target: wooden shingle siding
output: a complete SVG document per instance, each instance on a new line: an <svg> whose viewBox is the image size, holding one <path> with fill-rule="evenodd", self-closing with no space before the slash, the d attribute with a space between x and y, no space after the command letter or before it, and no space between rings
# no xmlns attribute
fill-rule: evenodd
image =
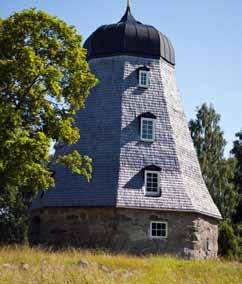
<svg viewBox="0 0 242 284"><path fill-rule="evenodd" d="M32 208L51 207L90 207L99 206L181 211L196 212L217 218L221 217L219 212L211 198L203 181L196 153L192 143L186 119L182 108L180 96L177 89L174 73L174 67L162 59L153 59L130 56L115 56L90 60L90 66L93 73L99 78L100 82L92 91L86 103L86 108L77 114L77 123L80 128L81 141L71 148L77 149L83 154L87 154L93 158L93 178L89 184L81 177L70 173L67 169L61 167L55 168L56 188L46 192L42 198L38 198L33 204ZM144 178L142 169L150 165L154 165L161 168L160 177L161 195L157 197L144 196ZM149 112L156 116L156 138L154 142L144 142L140 141L139 115ZM148 89L138 87L137 69L141 66L149 66L150 84ZM66 152L70 151L65 146L58 149L57 152Z"/></svg>

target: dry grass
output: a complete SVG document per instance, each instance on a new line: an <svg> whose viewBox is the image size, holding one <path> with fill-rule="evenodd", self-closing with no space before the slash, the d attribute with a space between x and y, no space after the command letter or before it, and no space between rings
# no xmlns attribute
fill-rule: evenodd
<svg viewBox="0 0 242 284"><path fill-rule="evenodd" d="M158 256L136 257L125 255L114 255L103 252L93 252L87 251L69 250L61 252L50 252L39 249L21 248L6 248L0 248L0 284L53 284L86 284L93 283L98 284L121 283L130 284L137 283L154 284L158 283L171 284L242 284L242 264L237 262L228 262L219 260L209 261L200 261L182 260L167 256L165 257Z"/></svg>

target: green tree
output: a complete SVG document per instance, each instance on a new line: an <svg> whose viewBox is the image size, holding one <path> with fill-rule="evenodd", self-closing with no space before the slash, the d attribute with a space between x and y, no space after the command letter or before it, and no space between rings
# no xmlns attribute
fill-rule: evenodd
<svg viewBox="0 0 242 284"><path fill-rule="evenodd" d="M236 134L236 139L233 144L233 148L232 148L231 152L236 160L237 161L235 173L234 182L235 185L239 194L238 203L238 207L237 205L236 211L233 217L233 220L235 224L235 230L237 234L239 239L240 249L240 256L242 256L242 131L241 131L237 133Z"/></svg>
<svg viewBox="0 0 242 284"><path fill-rule="evenodd" d="M220 115L216 113L216 112L212 105L203 104L201 107L197 109L196 119L190 121L189 126L194 145L196 149L201 168L202 173L206 184L215 202L220 195L220 188L217 187L217 184L220 178L220 172L219 172L221 161L223 160L224 150L226 142L223 136L223 133L219 125L220 119Z"/></svg>
<svg viewBox="0 0 242 284"><path fill-rule="evenodd" d="M236 213L234 217L234 221L237 223L241 223L242 221L242 131L238 132L240 133L236 133L236 139L233 144L233 148L232 148L231 152L234 156L237 162L237 166L236 166L234 182L236 186L239 193L239 203L237 208Z"/></svg>
<svg viewBox="0 0 242 284"><path fill-rule="evenodd" d="M86 58L86 52L82 47L82 39L75 29L56 17L51 16L44 12L31 9L16 13L4 20L0 20L0 178L1 182L0 189L0 227L1 233L8 226L15 226L11 220L23 210L26 215L26 209L32 197L41 190L54 185L54 179L48 165L50 160L49 147L53 142L71 145L79 140L79 130L75 125L75 114L85 106L85 102L90 90L96 83L96 79L90 72ZM90 158L74 151L62 156L56 156L53 162L67 165L74 173L83 175L90 180L92 170ZM24 201L23 208L18 210L19 203Z"/></svg>
<svg viewBox="0 0 242 284"><path fill-rule="evenodd" d="M229 257L233 257L238 255L239 251L239 247L238 243L237 238L234 231L232 225L225 221L220 225L219 236L219 254L221 255L225 255Z"/></svg>
<svg viewBox="0 0 242 284"><path fill-rule="evenodd" d="M0 229L1 233L0 238L0 243L23 243L27 242L28 228L28 209L31 201L34 196L34 191L28 189L23 187L21 188L14 187L10 187L7 191L5 188L5 193L1 192L0 201L1 206L5 206L3 207L0 213Z"/></svg>
<svg viewBox="0 0 242 284"><path fill-rule="evenodd" d="M217 205L219 209L222 214L224 220L231 223L232 221L232 217L235 213L238 202L238 193L236 189L236 187L234 183L234 178L236 166L236 160L232 158L228 158L230 159L222 159L219 164L218 167L218 171L220 175L215 183L215 185L217 188L218 193L216 197L215 202Z"/></svg>
<svg viewBox="0 0 242 284"><path fill-rule="evenodd" d="M234 230L232 224L232 217L236 210L238 199L238 194L234 182L235 169L237 164L236 160L232 158L228 159L224 159L224 150L226 143L223 132L221 129L219 124L220 120L220 115L216 113L216 112L212 105L208 106L204 104L199 108L197 110L196 119L189 122L189 126L194 144L195 148L196 148L204 180L211 195L215 203L219 209L223 217L223 222L220 226L219 251L223 254L231 255L232 254L236 255L238 246L237 239L234 233ZM225 238L231 238L232 235L233 239L232 241Z"/></svg>

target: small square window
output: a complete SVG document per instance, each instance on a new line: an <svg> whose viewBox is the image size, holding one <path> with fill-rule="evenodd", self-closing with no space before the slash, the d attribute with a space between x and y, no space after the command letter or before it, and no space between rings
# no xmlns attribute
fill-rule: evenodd
<svg viewBox="0 0 242 284"><path fill-rule="evenodd" d="M168 224L167 222L159 221L151 221L150 224L150 234L149 234L151 239L164 239L168 237Z"/></svg>
<svg viewBox="0 0 242 284"><path fill-rule="evenodd" d="M153 142L155 139L155 119L149 118L141 118L141 139L142 141Z"/></svg>
<svg viewBox="0 0 242 284"><path fill-rule="evenodd" d="M140 70L139 73L139 86L144 88L148 88L149 86L149 71Z"/></svg>
<svg viewBox="0 0 242 284"><path fill-rule="evenodd" d="M145 171L145 195L150 196L159 196L160 194L160 172L156 171Z"/></svg>

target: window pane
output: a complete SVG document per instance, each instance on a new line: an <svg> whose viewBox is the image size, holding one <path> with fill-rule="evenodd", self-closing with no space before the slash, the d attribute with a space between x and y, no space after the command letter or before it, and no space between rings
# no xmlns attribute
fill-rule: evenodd
<svg viewBox="0 0 242 284"><path fill-rule="evenodd" d="M153 190L152 189L152 184L151 183L147 183L147 191Z"/></svg>
<svg viewBox="0 0 242 284"><path fill-rule="evenodd" d="M150 120L142 119L142 138L145 139L149 140L153 140L154 126L154 121Z"/></svg>
<svg viewBox="0 0 242 284"><path fill-rule="evenodd" d="M163 225L161 223L157 223L157 229L161 230L159 229L161 229L161 225Z"/></svg>
<svg viewBox="0 0 242 284"><path fill-rule="evenodd" d="M156 223L152 223L152 230L155 230L156 228Z"/></svg>
<svg viewBox="0 0 242 284"><path fill-rule="evenodd" d="M148 73L143 71L140 71L140 82L141 86L148 86Z"/></svg>
<svg viewBox="0 0 242 284"><path fill-rule="evenodd" d="M151 192L155 193L159 192L159 182L158 177L159 173L148 173L150 172L146 173L146 190L147 192ZM160 225L159 224L159 229L161 229Z"/></svg>
<svg viewBox="0 0 242 284"><path fill-rule="evenodd" d="M157 236L162 236L162 234L160 230L157 230Z"/></svg>
<svg viewBox="0 0 242 284"><path fill-rule="evenodd" d="M151 225L151 236L154 237L163 238L167 237L167 225L166 223L158 222L152 222Z"/></svg>

